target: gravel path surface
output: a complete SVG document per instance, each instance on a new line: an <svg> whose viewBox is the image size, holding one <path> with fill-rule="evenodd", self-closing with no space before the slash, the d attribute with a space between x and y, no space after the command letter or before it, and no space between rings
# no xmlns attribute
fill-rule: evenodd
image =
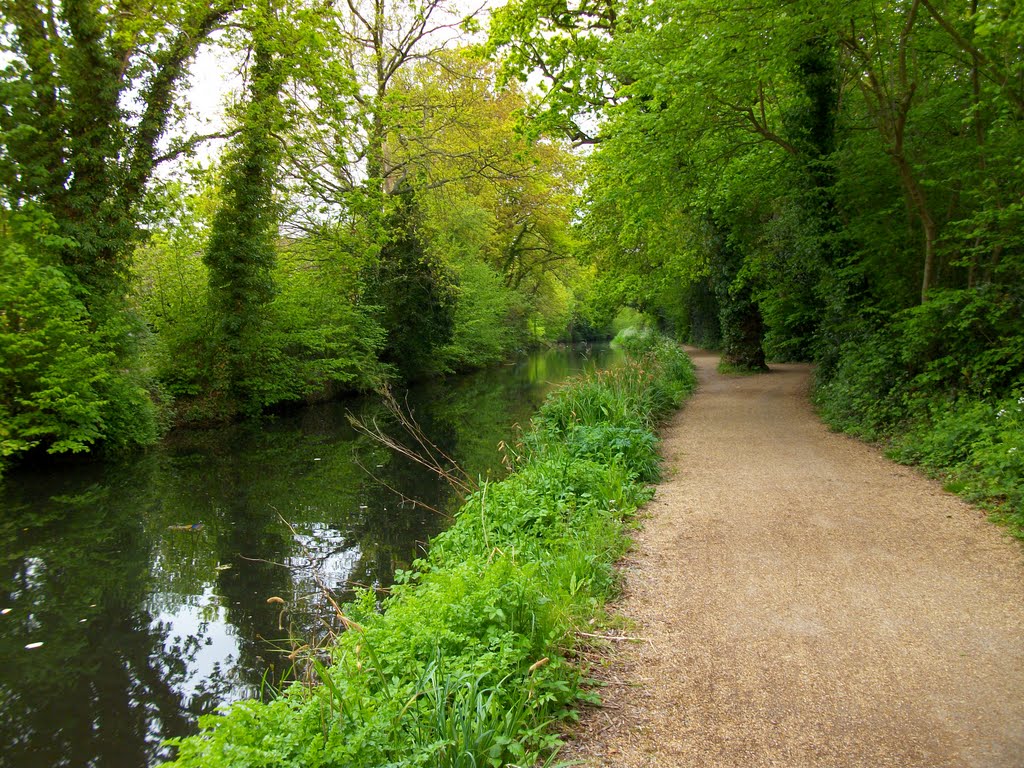
<svg viewBox="0 0 1024 768"><path fill-rule="evenodd" d="M913 470L893 464L869 446L826 430L807 403L808 366L777 365L769 375L724 378L715 372L717 357L694 351L701 388L663 433L667 476L650 505L633 554L623 563L626 586L619 610L636 622L626 633L643 640L616 643L596 675L605 678L604 707L586 712L579 735L562 755L592 766L810 767L893 768L971 766L997 768L1024 766L1024 551L979 512Z"/></svg>

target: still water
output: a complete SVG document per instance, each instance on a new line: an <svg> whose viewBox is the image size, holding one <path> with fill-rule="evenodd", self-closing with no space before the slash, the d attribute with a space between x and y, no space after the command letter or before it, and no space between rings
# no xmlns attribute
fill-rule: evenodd
<svg viewBox="0 0 1024 768"><path fill-rule="evenodd" d="M320 637L328 611L322 585L344 600L356 585L382 590L421 553L458 504L452 490L432 473L353 431L347 414L378 422L390 435L402 433L373 400L352 400L310 407L255 425L238 425L214 431L177 432L161 446L127 463L79 465L45 473L22 471L9 477L0 497L0 767L80 766L138 768L160 762L163 739L194 732L198 716L237 698L264 695L286 675L293 640ZM498 441L514 438L516 424L525 425L551 386L585 367L609 365L615 355L606 348L550 349L513 364L419 386L408 393L408 402L426 435L474 477L502 475Z"/></svg>

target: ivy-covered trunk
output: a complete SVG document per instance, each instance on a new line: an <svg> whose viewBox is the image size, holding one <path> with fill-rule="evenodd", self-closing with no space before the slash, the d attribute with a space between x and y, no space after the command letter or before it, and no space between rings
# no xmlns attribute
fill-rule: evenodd
<svg viewBox="0 0 1024 768"><path fill-rule="evenodd" d="M754 297L754 289L748 276L741 273L744 261L743 256L729 240L726 234L709 215L704 222L709 235L707 239L708 256L711 270L711 281L719 310L719 323L722 340L722 359L725 364L747 370L768 370L763 347L765 327L761 311Z"/></svg>
<svg viewBox="0 0 1024 768"><path fill-rule="evenodd" d="M210 299L216 320L211 363L212 386L227 398L225 413L237 409L243 412L259 411L264 404L260 384L263 364L260 337L267 308L276 293L272 274L278 229L273 190L282 151L276 135L283 120L280 93L283 83L283 66L274 54L275 40L274 7L267 0L251 10L253 30L253 64L249 74L249 98L242 115L239 138L230 154L225 173L221 204L213 219L210 240L203 258L209 270Z"/></svg>
<svg viewBox="0 0 1024 768"><path fill-rule="evenodd" d="M753 299L752 291L749 285L743 284L736 288L724 288L718 293L720 304L720 317L722 332L722 360L728 365L747 370L755 371L768 369L765 358L763 346L765 327L760 309Z"/></svg>
<svg viewBox="0 0 1024 768"><path fill-rule="evenodd" d="M155 166L177 154L173 147L163 154L158 144L176 117L177 93L195 53L235 10L234 0L175 0L155 6L124 4L113 7L88 0L3 0L0 75L0 278L0 308L0 462L34 449L56 453L89 451L98 445L118 449L154 441L158 429L147 374L137 359L140 342L149 332L126 305L131 255L139 237L140 207Z"/></svg>
<svg viewBox="0 0 1024 768"><path fill-rule="evenodd" d="M378 319L386 334L386 341L380 357L382 361L393 366L404 379L410 380L439 372L439 351L453 339L455 305L454 278L442 265L429 258L423 247L417 227L416 204L410 192L399 192L389 200L395 207L388 220L391 240L383 245L380 256L367 272L367 299L379 307Z"/></svg>

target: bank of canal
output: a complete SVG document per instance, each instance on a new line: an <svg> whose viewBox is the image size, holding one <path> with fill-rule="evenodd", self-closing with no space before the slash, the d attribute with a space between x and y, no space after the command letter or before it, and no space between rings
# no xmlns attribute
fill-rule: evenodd
<svg viewBox="0 0 1024 768"><path fill-rule="evenodd" d="M405 568L445 524L443 516L401 499L396 492L442 511L454 509L456 500L447 486L426 470L353 432L347 412L386 424L387 416L372 399L317 405L256 425L236 425L222 430L178 433L148 454L118 465L95 464L12 474L0 498L0 765L16 768L45 765L138 768L158 762L162 740L194 731L197 717L222 703L256 695L281 679L288 667L289 635L312 636L318 631L323 604L317 579L343 594L353 584L387 587L396 568ZM585 368L610 365L616 355L605 347L541 351L510 365L423 385L410 391L408 401L428 436L472 475L502 474L497 444L512 437L515 423L526 423L552 385ZM304 609L282 614L276 596Z"/></svg>

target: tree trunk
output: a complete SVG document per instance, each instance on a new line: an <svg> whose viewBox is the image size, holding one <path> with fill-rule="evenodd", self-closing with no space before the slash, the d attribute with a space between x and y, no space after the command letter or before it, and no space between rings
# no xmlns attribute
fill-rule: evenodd
<svg viewBox="0 0 1024 768"><path fill-rule="evenodd" d="M760 309L754 298L752 286L739 277L744 258L720 231L716 223L710 221L711 235L709 244L712 269L711 279L719 307L719 318L722 337L723 362L738 368L755 371L767 370L763 346L765 328Z"/></svg>
<svg viewBox="0 0 1024 768"><path fill-rule="evenodd" d="M924 256L920 297L922 305L927 299L927 295L934 283L935 277L936 245L938 228L929 208L924 190L914 175L912 167L902 152L902 136L892 154L906 196L912 210L920 220L924 242Z"/></svg>

